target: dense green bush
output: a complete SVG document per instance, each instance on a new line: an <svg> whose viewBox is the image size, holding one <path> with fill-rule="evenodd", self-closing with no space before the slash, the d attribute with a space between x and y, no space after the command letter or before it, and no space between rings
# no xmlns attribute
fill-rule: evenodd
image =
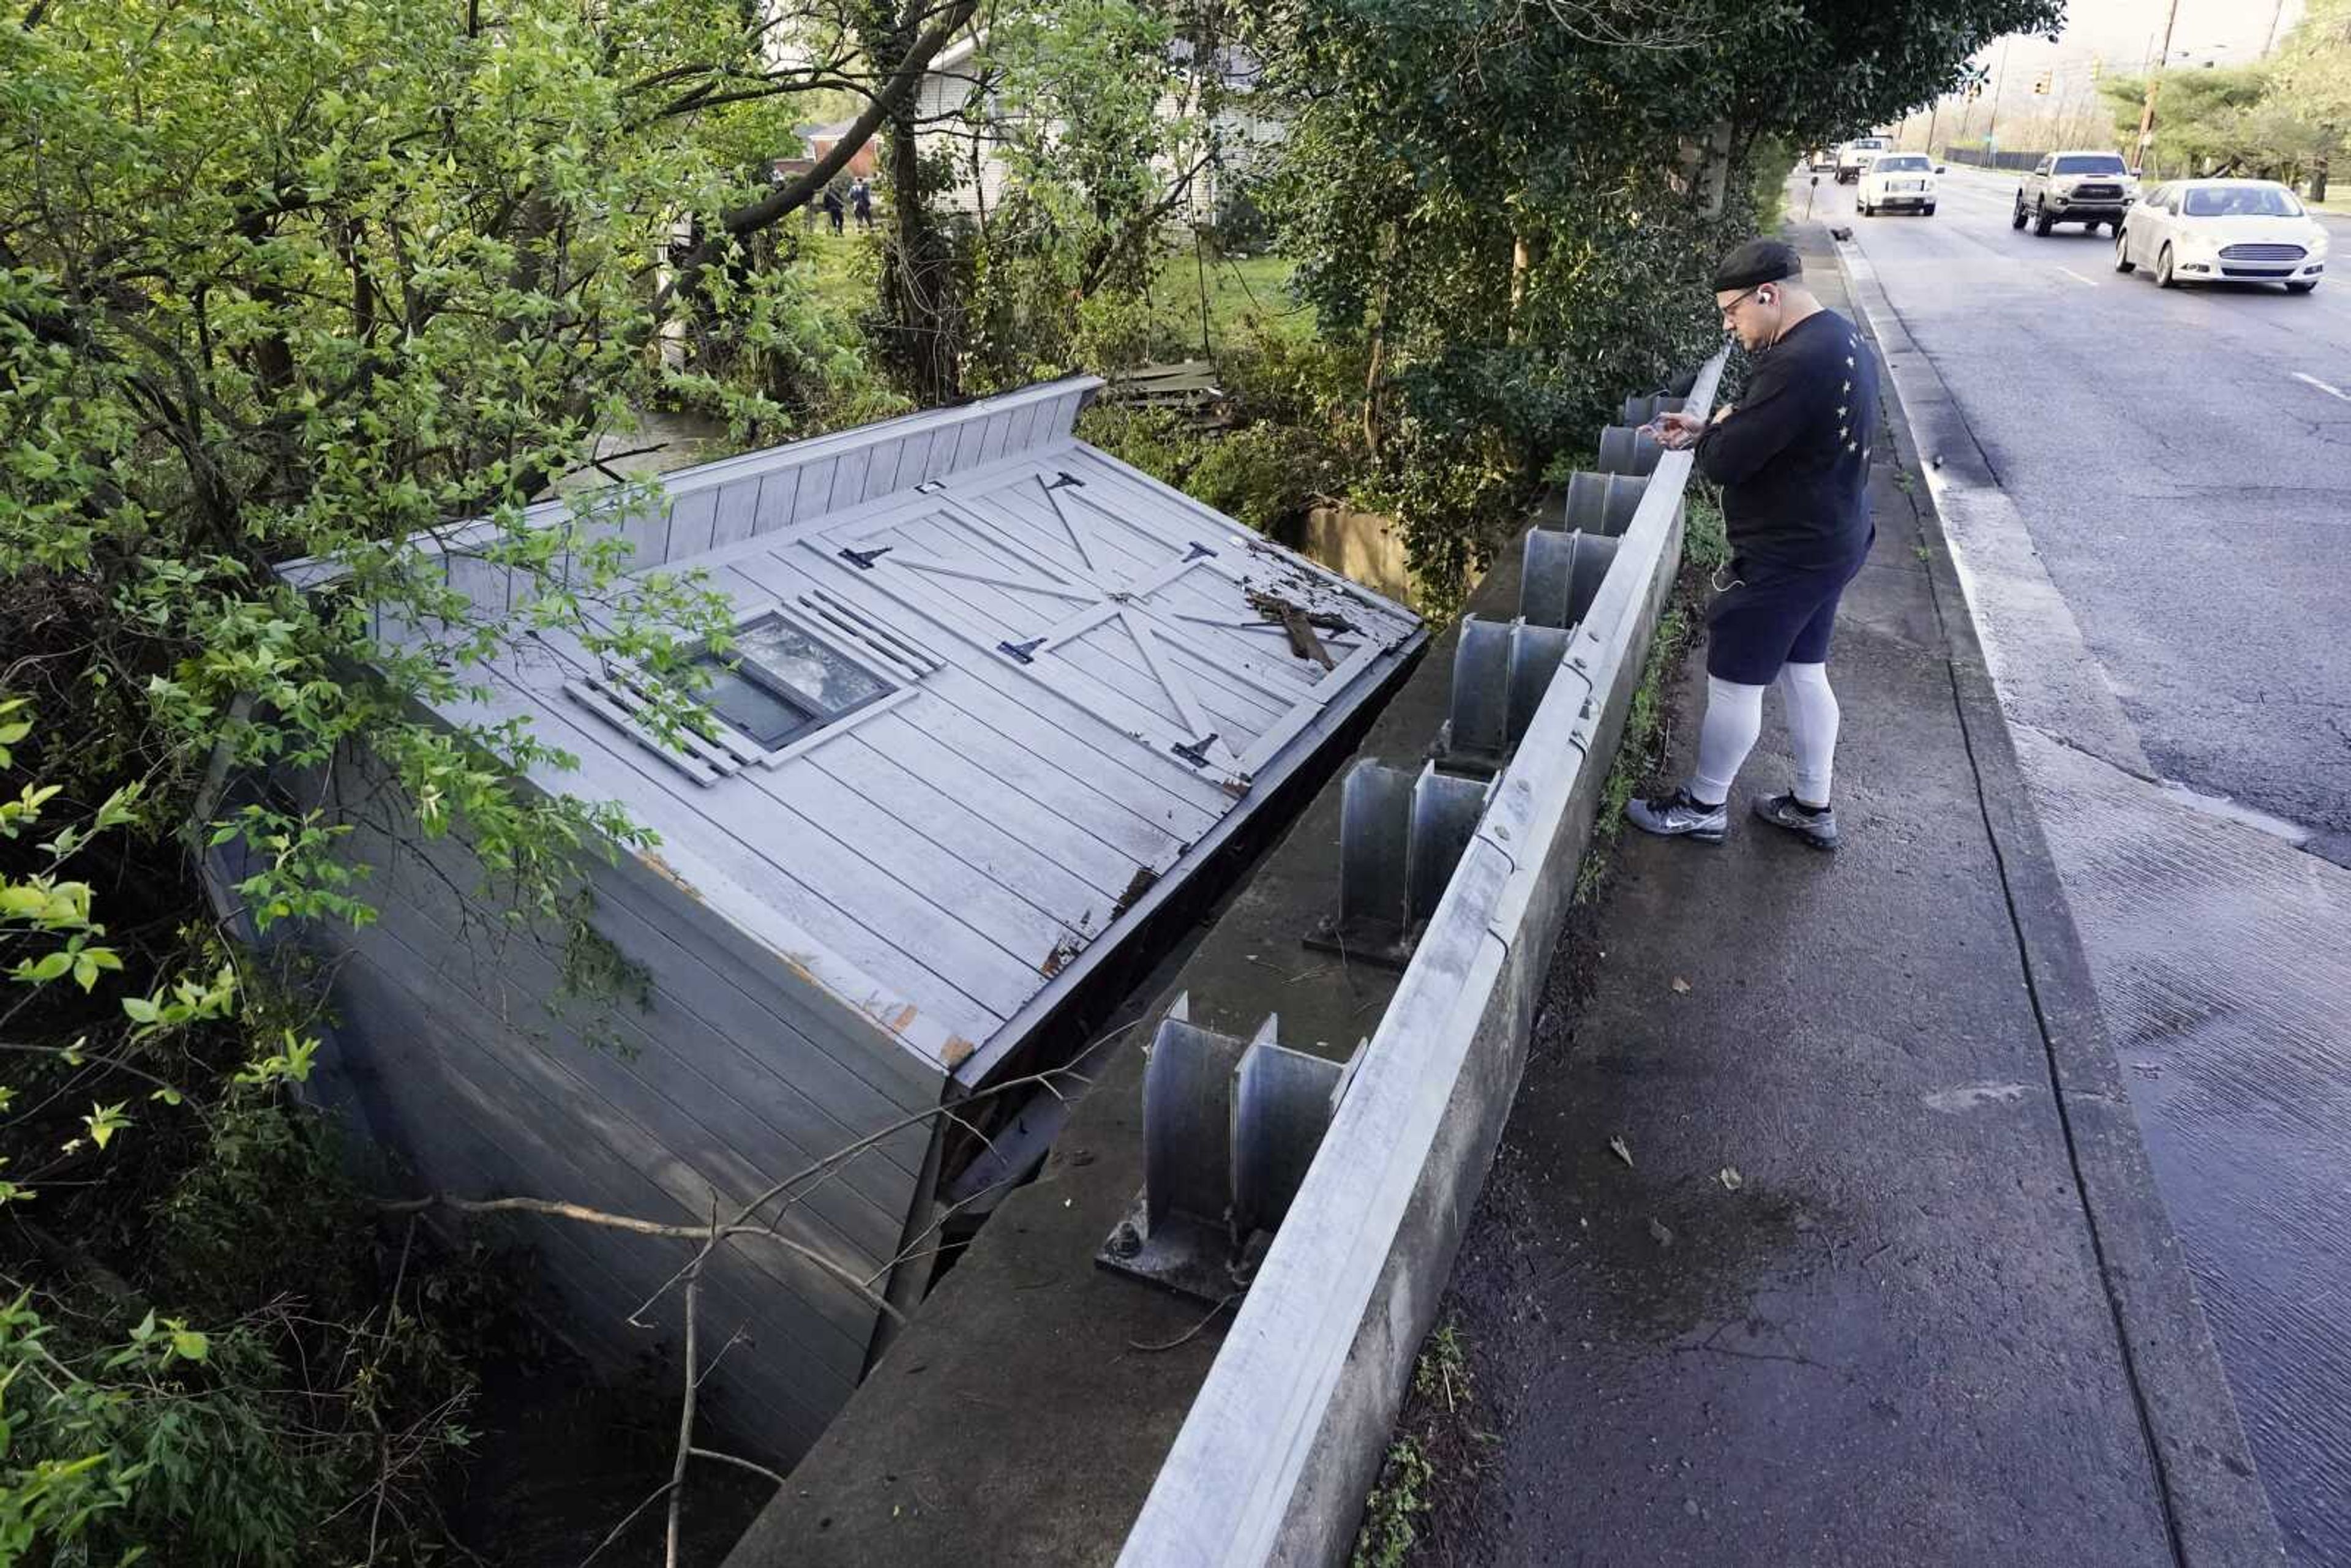
<svg viewBox="0 0 2351 1568"><path fill-rule="evenodd" d="M1345 497L1364 474L1359 434L1345 423L1356 409L1346 390L1362 373L1346 351L1312 339L1273 330L1247 330L1218 357L1217 380L1227 395L1224 425L1205 429L1166 411L1127 408L1109 402L1087 412L1081 436L1259 530L1278 536L1287 533L1318 502Z"/></svg>
<svg viewBox="0 0 2351 1568"><path fill-rule="evenodd" d="M134 0L112 6L30 6L0 37L0 1269L11 1304L0 1329L0 1561L211 1565L414 1561L434 1552L438 1461L465 1441L471 1374L517 1292L466 1285L469 1262L416 1244L346 1186L323 1127L292 1098L316 1048L314 1015L277 967L221 939L194 868L208 849L237 851L247 873L228 896L273 940L297 921L368 920L367 887L341 855L339 831L287 798L224 790L229 779L316 768L356 747L380 759L427 833L465 831L488 869L490 897L577 930L567 899L581 852L643 836L611 803L517 790L517 773L560 756L519 727L422 720L536 628L576 631L594 652L661 664L717 616L694 584L623 579L616 556L519 523L522 511L646 408L693 402L773 440L821 402L866 396L858 345L816 311L800 272L729 256L671 313L653 262L759 195L758 154L790 143L789 104L726 97L758 57L740 7L719 0L512 1L491 13L425 0L268 1L197 8ZM469 517L489 519L484 548L526 582L514 612L484 612L399 539ZM348 572L338 592L298 594L271 568L309 555ZM380 642L371 604L421 630L417 642Z"/></svg>

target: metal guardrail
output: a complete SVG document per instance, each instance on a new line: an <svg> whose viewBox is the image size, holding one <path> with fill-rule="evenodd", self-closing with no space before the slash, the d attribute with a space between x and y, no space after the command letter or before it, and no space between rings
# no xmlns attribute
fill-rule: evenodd
<svg viewBox="0 0 2351 1568"><path fill-rule="evenodd" d="M1519 1081L1533 1010L1634 685L1678 556L1682 504L1693 457L1659 452L1634 515L1478 821L1289 1207L1121 1553L1122 1568L1337 1563L1345 1554L1409 1375ZM1723 364L1719 355L1702 372L1686 406L1703 414L1711 405ZM1603 440L1604 457L1637 460L1621 437Z"/></svg>
<svg viewBox="0 0 2351 1568"><path fill-rule="evenodd" d="M1979 147L1947 145L1941 152L1941 161L1999 172L2028 172L2036 166L2041 159L2050 154L2044 150L2029 150L2008 152L1997 151L1988 153Z"/></svg>

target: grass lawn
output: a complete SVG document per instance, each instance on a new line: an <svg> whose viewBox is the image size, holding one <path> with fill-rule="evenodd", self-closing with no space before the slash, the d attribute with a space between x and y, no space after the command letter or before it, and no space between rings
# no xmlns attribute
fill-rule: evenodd
<svg viewBox="0 0 2351 1568"><path fill-rule="evenodd" d="M1294 263L1278 256L1197 258L1187 246L1168 250L1155 277L1150 295L1155 313L1165 320L1166 332L1197 354L1200 341L1200 295L1206 283L1209 342L1218 348L1241 337L1252 318L1270 330L1303 337L1314 331L1313 312L1291 300L1287 288ZM795 235L799 265L809 269L815 298L830 311L848 320L868 308L873 301L880 266L880 235L860 235L854 230L836 237L820 225L817 233Z"/></svg>
<svg viewBox="0 0 2351 1568"><path fill-rule="evenodd" d="M1200 300L1205 281L1210 345L1217 348L1240 335L1251 317L1271 330L1301 336L1311 335L1315 325L1311 310L1292 300L1287 287L1295 265L1287 258L1268 256L1218 259L1196 257L1188 247L1170 252L1154 281L1151 297L1157 310L1183 323L1184 336L1196 353L1198 348Z"/></svg>
<svg viewBox="0 0 2351 1568"><path fill-rule="evenodd" d="M852 318L874 302L880 267L880 234L860 235L852 225L842 235L833 235L820 224L817 232L798 235L799 262L810 270L814 295L823 306L845 318Z"/></svg>

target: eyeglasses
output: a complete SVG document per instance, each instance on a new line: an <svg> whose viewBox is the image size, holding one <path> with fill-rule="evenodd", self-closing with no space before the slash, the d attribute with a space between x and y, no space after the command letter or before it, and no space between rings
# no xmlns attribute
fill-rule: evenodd
<svg viewBox="0 0 2351 1568"><path fill-rule="evenodd" d="M1763 285L1760 284L1741 292L1729 302L1719 307L1720 319L1726 327L1735 327L1735 313L1740 305L1757 293Z"/></svg>

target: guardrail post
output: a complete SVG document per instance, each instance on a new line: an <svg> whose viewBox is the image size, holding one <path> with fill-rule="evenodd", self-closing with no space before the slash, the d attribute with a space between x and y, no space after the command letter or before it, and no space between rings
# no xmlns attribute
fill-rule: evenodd
<svg viewBox="0 0 2351 1568"><path fill-rule="evenodd" d="M1596 595L1617 549L1617 540L1588 533L1567 533L1536 528L1525 535L1520 600L1521 616L1532 625L1569 628L1580 622Z"/></svg>
<svg viewBox="0 0 2351 1568"><path fill-rule="evenodd" d="M1439 736L1439 749L1448 759L1483 767L1499 766L1510 741L1512 648L1517 629L1525 624L1522 618L1508 624L1482 620L1473 615L1461 622L1456 645L1448 719Z"/></svg>
<svg viewBox="0 0 2351 1568"><path fill-rule="evenodd" d="M1242 1058L1232 1086L1231 1184L1236 1229L1243 1236L1279 1228L1334 1113L1347 1077L1343 1063L1280 1046L1272 1040L1270 1020Z"/></svg>
<svg viewBox="0 0 2351 1568"><path fill-rule="evenodd" d="M1582 531L1612 538L1620 537L1629 528L1648 483L1646 476L1579 471L1571 475L1564 487L1552 489L1539 503L1535 521L1537 527L1556 531Z"/></svg>
<svg viewBox="0 0 2351 1568"><path fill-rule="evenodd" d="M1627 395L1623 406L1619 422L1625 426L1637 426L1652 422L1662 413L1681 411L1686 405L1687 399L1661 393Z"/></svg>
<svg viewBox="0 0 2351 1568"><path fill-rule="evenodd" d="M1439 772L1434 762L1426 765L1413 785L1408 862L1411 920L1415 928L1433 915L1477 827L1490 789L1490 781Z"/></svg>
<svg viewBox="0 0 2351 1568"><path fill-rule="evenodd" d="M1604 473L1647 476L1655 471L1665 450L1658 443L1632 426L1618 425L1606 427L1601 434L1597 467Z"/></svg>
<svg viewBox="0 0 2351 1568"><path fill-rule="evenodd" d="M1491 788L1491 779L1443 773L1430 761L1415 773L1367 758L1356 763L1343 781L1338 910L1301 937L1307 946L1357 960L1400 967L1409 960L1421 925L1433 912L1476 827Z"/></svg>
<svg viewBox="0 0 2351 1568"><path fill-rule="evenodd" d="M1534 625L1520 617L1506 624L1469 616L1463 621L1457 642L1448 719L1441 728L1436 751L1448 767L1489 773L1499 768L1522 738L1572 640L1573 629Z"/></svg>
<svg viewBox="0 0 2351 1568"><path fill-rule="evenodd" d="M1386 933L1386 945L1397 940L1409 922L1408 850L1412 803L1410 774L1368 758L1353 765L1343 784L1337 932Z"/></svg>
<svg viewBox="0 0 2351 1568"><path fill-rule="evenodd" d="M1249 1041L1192 1024L1187 993L1178 996L1159 1026L1150 1049L1143 1088L1144 1178L1143 1193L1095 1256L1098 1264L1182 1293L1218 1302L1247 1288L1259 1251L1250 1245L1255 1237L1279 1229L1345 1091L1362 1051L1344 1063L1280 1046L1278 1015L1268 1015Z"/></svg>

